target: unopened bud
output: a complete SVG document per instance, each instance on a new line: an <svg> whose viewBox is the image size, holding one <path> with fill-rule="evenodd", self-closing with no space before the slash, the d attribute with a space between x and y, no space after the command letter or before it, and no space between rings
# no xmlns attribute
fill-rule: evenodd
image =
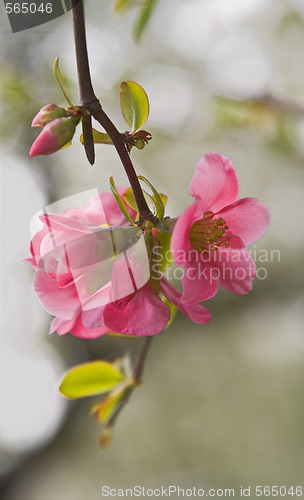
<svg viewBox="0 0 304 500"><path fill-rule="evenodd" d="M146 143L145 142L143 139L139 138L140 139L135 139L134 142L134 146L139 149L143 149L144 148Z"/></svg>
<svg viewBox="0 0 304 500"><path fill-rule="evenodd" d="M40 134L34 142L31 147L29 154L30 157L40 155L46 155L51 154L57 151L70 142L75 132L77 122L74 118L68 117L56 118L58 119L53 120L45 126Z"/></svg>
<svg viewBox="0 0 304 500"><path fill-rule="evenodd" d="M44 126L48 124L50 122L58 118L64 117L68 117L69 116L69 112L65 108L59 107L55 104L51 103L44 106L37 114L34 118L31 125L33 127Z"/></svg>

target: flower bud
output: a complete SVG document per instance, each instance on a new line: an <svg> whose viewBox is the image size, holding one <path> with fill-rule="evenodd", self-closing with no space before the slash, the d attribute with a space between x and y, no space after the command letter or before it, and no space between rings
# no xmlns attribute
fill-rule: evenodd
<svg viewBox="0 0 304 500"><path fill-rule="evenodd" d="M143 139L139 138L140 139L135 139L134 142L134 146L139 149L143 149L145 146L145 141Z"/></svg>
<svg viewBox="0 0 304 500"><path fill-rule="evenodd" d="M69 113L65 108L59 107L55 104L51 103L44 106L37 114L34 118L31 125L33 127L44 126L48 124L50 122L58 118L64 117L68 117Z"/></svg>
<svg viewBox="0 0 304 500"><path fill-rule="evenodd" d="M33 143L29 152L29 157L40 155L46 155L51 154L57 151L70 142L75 132L77 122L74 118L68 117L56 118L58 119L53 120L45 126L40 134Z"/></svg>

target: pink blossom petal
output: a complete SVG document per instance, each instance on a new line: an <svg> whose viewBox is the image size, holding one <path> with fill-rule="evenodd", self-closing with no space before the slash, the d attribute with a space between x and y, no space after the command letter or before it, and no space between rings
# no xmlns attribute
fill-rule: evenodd
<svg viewBox="0 0 304 500"><path fill-rule="evenodd" d="M196 221L200 220L204 216L204 212L198 203L193 203L186 210L178 219L174 227L171 242L171 251L176 264L179 265L185 265L188 257L188 252L190 248L193 248L190 242L190 232L193 225Z"/></svg>
<svg viewBox="0 0 304 500"><path fill-rule="evenodd" d="M81 305L83 310L88 310L100 307L110 302L111 302L111 283L108 279L107 270L102 262L99 266L95 267L94 269L84 274L75 280L75 285Z"/></svg>
<svg viewBox="0 0 304 500"><path fill-rule="evenodd" d="M268 207L262 202L254 198L245 198L235 202L234 204L226 207L216 214L216 216L221 215L229 226L229 232L240 237L247 246L262 236L266 231L269 225L270 213Z"/></svg>
<svg viewBox="0 0 304 500"><path fill-rule="evenodd" d="M218 285L217 281L213 276L212 267L210 263L202 260L199 256L199 252L197 252L197 260L192 257L191 261L186 263L182 283L183 287L182 302L186 305L195 304L211 298L218 292Z"/></svg>
<svg viewBox="0 0 304 500"><path fill-rule="evenodd" d="M80 304L76 289L74 285L64 288L58 288L56 281L47 275L49 274L42 271L36 271L34 278L34 288L44 308L51 314L67 320L71 320L77 315L80 308Z"/></svg>
<svg viewBox="0 0 304 500"><path fill-rule="evenodd" d="M235 202L238 198L239 186L237 177L232 163L230 159L218 153L211 153L205 155L196 165L195 173L189 188L189 192L204 209L205 212L209 211L216 212L228 205Z"/></svg>
<svg viewBox="0 0 304 500"><path fill-rule="evenodd" d="M85 328L81 321L79 315L77 318L69 321L68 320L64 320L60 318L54 318L51 324L50 333L56 332L60 335L65 335L63 334L69 333L74 336L81 338L89 339L93 339L101 336L108 333L108 329L104 327L100 328L90 329Z"/></svg>
<svg viewBox="0 0 304 500"><path fill-rule="evenodd" d="M209 322L211 318L211 314L207 309L202 306L197 304L185 306L185 305L181 300L181 294L177 291L164 279L162 279L162 291L166 298L173 304L187 317L194 322L200 324L205 324Z"/></svg>
<svg viewBox="0 0 304 500"><path fill-rule="evenodd" d="M69 332L74 325L75 322L75 318L74 318L70 320L65 320L57 317L52 320L50 327L49 333L51 334L55 332L57 332L60 336L64 335Z"/></svg>
<svg viewBox="0 0 304 500"><path fill-rule="evenodd" d="M37 265L36 258L34 257L27 257L22 259L22 262L25 262L31 265L35 270L37 269Z"/></svg>
<svg viewBox="0 0 304 500"><path fill-rule="evenodd" d="M94 339L104 335L108 333L109 329L106 327L102 327L91 329L86 328L82 323L80 319L79 318L73 327L70 332L70 334L76 337L86 339Z"/></svg>
<svg viewBox="0 0 304 500"><path fill-rule="evenodd" d="M113 240L108 229L104 228L96 232L84 235L77 232L61 232L53 238L51 247L50 248L52 256L60 263L64 263L71 272L83 269L83 272L92 266L96 265L102 260L111 258L115 253L115 248L113 244ZM61 272L65 268L61 267ZM76 275L80 275L78 271Z"/></svg>
<svg viewBox="0 0 304 500"><path fill-rule="evenodd" d="M225 248L219 248L216 256L217 260L213 263L214 269L214 275L218 269L218 283L227 290L237 294L247 294L252 288L252 282L256 277L256 265L251 255L246 247L240 248L236 248L230 247L227 252Z"/></svg>
<svg viewBox="0 0 304 500"><path fill-rule="evenodd" d="M152 290L148 284L132 296L128 301L125 299L119 302L107 305L104 312L104 323L112 332L129 335L138 336L150 336L160 333L166 326L171 316L170 310Z"/></svg>
<svg viewBox="0 0 304 500"><path fill-rule="evenodd" d="M112 194L108 192L103 192L92 195L86 205L78 208L70 208L65 211L64 215L81 221L87 224L92 224L99 226L103 224L124 226L123 225L129 224L120 210ZM125 203L125 205L131 216L135 220L136 216L136 212ZM121 197L122 197L127 188L122 186L118 191Z"/></svg>
<svg viewBox="0 0 304 500"><path fill-rule="evenodd" d="M101 327L105 327L103 314L105 309L106 305L103 306L94 308L82 311L81 317L81 321L84 326L89 329L95 329Z"/></svg>
<svg viewBox="0 0 304 500"><path fill-rule="evenodd" d="M40 155L44 155L51 154L57 151L61 147L58 143L58 138L51 133L47 132L49 131L45 128L36 139L32 145L29 152L29 157Z"/></svg>
<svg viewBox="0 0 304 500"><path fill-rule="evenodd" d="M92 233L92 228L88 226L84 223L75 219L70 218L60 214L53 214L45 213L41 215L40 214L39 218L49 229L51 231L53 230L69 232L70 231L76 231L80 233L88 234Z"/></svg>
<svg viewBox="0 0 304 500"><path fill-rule="evenodd" d="M32 264L34 266L33 267L37 268L40 260L41 258L41 246L44 239L47 234L48 236L48 230L44 225L41 230L37 231L32 238L30 245L30 251L32 256L34 260Z"/></svg>
<svg viewBox="0 0 304 500"><path fill-rule="evenodd" d="M143 236L138 242L126 251L117 256L115 259L112 271L111 279L112 293L112 301L114 302L130 295L138 290L143 288L145 284L149 281L150 275L150 268L146 244Z"/></svg>

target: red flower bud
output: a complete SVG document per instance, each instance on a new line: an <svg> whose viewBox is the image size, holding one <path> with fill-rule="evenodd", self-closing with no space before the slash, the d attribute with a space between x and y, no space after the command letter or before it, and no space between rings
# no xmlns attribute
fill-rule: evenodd
<svg viewBox="0 0 304 500"><path fill-rule="evenodd" d="M75 119L70 117L64 117L53 120L45 126L40 134L34 142L31 147L29 154L30 157L40 155L46 155L51 154L62 148L64 146L69 142L70 142L75 132L76 124Z"/></svg>

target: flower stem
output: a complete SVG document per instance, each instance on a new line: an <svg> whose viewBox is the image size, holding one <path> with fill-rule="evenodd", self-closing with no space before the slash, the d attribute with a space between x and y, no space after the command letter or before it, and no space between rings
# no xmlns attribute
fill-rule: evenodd
<svg viewBox="0 0 304 500"><path fill-rule="evenodd" d="M141 219L146 220L154 217L147 204L127 149L123 135L117 129L113 123L103 110L101 105L94 92L90 72L86 40L84 16L83 0L73 0L73 7L72 12L77 68L79 85L80 101L81 105L99 122L109 135L115 147L123 165L127 175L135 197ZM92 151L92 142L91 138L92 132L87 128L92 126L88 122L86 132L89 139L85 145L86 153L88 158L91 163L94 158Z"/></svg>
<svg viewBox="0 0 304 500"><path fill-rule="evenodd" d="M141 378L149 348L154 337L150 336L146 338L138 359L137 364L134 369L133 374L134 379L137 383L141 383Z"/></svg>
<svg viewBox="0 0 304 500"><path fill-rule="evenodd" d="M149 335L145 340L136 365L133 371L133 377L136 384L131 387L126 393L122 399L118 407L108 422L105 427L108 428L112 428L118 416L122 410L129 400L132 393L136 386L140 384L143 371L149 348L154 337Z"/></svg>

